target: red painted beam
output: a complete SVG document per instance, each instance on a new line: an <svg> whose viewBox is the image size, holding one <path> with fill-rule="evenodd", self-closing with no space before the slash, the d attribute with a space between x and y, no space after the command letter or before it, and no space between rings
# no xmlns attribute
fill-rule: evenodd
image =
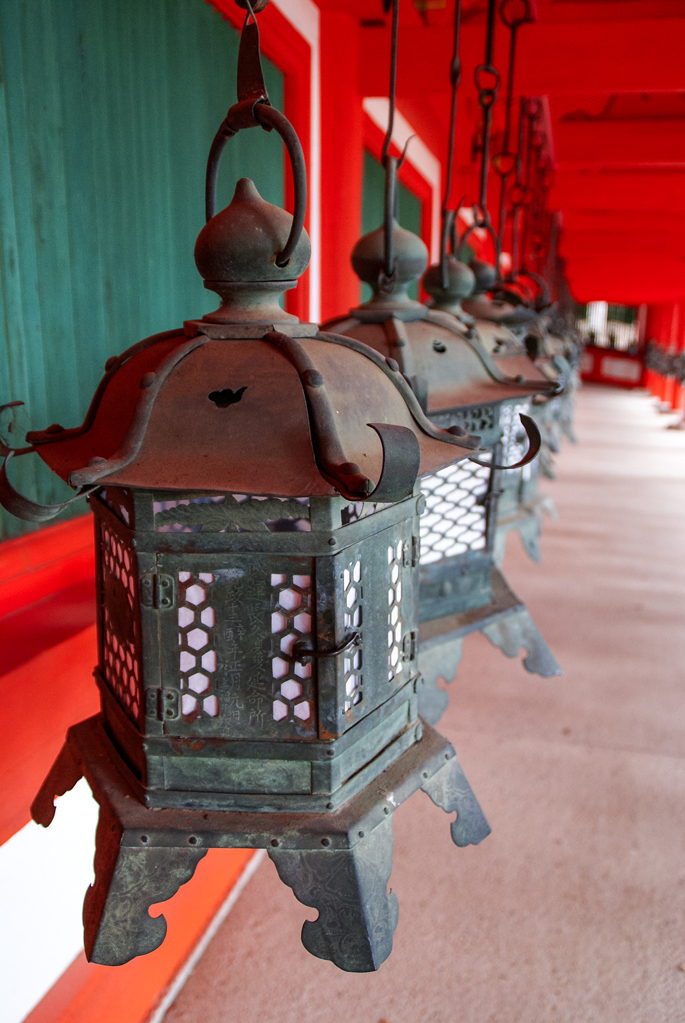
<svg viewBox="0 0 685 1023"><path fill-rule="evenodd" d="M615 303L632 305L680 299L685 291L685 262L681 259L670 259L655 255L647 259L643 254L638 256L626 256L618 266L616 261L602 256L569 256L566 261L566 268L573 296L579 302L602 300Z"/></svg>
<svg viewBox="0 0 685 1023"><path fill-rule="evenodd" d="M550 201L552 208L562 208L566 216L571 209L585 210L589 209L647 211L651 212L685 210L685 175L682 169L619 169L601 168L573 171L564 169L557 174L552 188Z"/></svg>
<svg viewBox="0 0 685 1023"><path fill-rule="evenodd" d="M538 22L520 31L517 88L525 94L646 92L685 89L685 74L682 57L685 46L685 17L594 21ZM426 95L445 91L452 43L450 32L441 27L428 28L418 27L400 34L398 81L398 95ZM367 28L361 30L360 88L363 95L387 95L389 64L389 28ZM463 27L461 51L465 84L471 80L473 65L482 58L484 43L484 25L470 24ZM496 61L499 67L505 67L506 33L498 26Z"/></svg>
<svg viewBox="0 0 685 1023"><path fill-rule="evenodd" d="M679 165L685 169L685 133L682 121L668 120L622 121L583 121L563 122L555 117L553 123L555 154L560 164L572 163L609 165L654 166L662 164Z"/></svg>
<svg viewBox="0 0 685 1023"><path fill-rule="evenodd" d="M618 19L590 22L580 19L557 23L537 23L520 32L518 87L524 94L550 94L576 91L589 93L676 90L685 88L685 72L682 55L685 45L685 16L669 18Z"/></svg>
<svg viewBox="0 0 685 1023"><path fill-rule="evenodd" d="M564 218L564 226L566 231L578 230L583 231L621 231L628 228L643 235L643 241L648 243L650 238L659 232L680 233L683 240L683 250L685 250L685 211L638 212L628 209L612 211L600 209L589 209L587 210L568 210Z"/></svg>
<svg viewBox="0 0 685 1023"><path fill-rule="evenodd" d="M605 256L613 260L619 268L628 257L639 256L647 263L651 262L652 254L662 258L671 257L682 262L685 271L685 240L680 230L652 230L647 237L641 232L627 225L624 229L605 230L601 229L587 230L579 230L565 229L560 246L560 254L567 258L575 256Z"/></svg>

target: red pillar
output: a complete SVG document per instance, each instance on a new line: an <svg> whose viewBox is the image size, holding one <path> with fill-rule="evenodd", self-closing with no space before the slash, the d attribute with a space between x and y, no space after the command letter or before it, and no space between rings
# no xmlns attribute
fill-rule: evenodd
<svg viewBox="0 0 685 1023"><path fill-rule="evenodd" d="M320 13L321 79L321 112L322 218L321 315L322 321L344 314L360 302L359 281L352 269L350 259L351 251L361 232L362 213L363 135L362 98L359 94L359 20L347 14L332 13L322 9Z"/></svg>
<svg viewBox="0 0 685 1023"><path fill-rule="evenodd" d="M682 300L659 303L648 306L645 336L648 341L655 340L663 351L668 352L678 348L681 342L683 318L682 311ZM649 371L647 379L647 386L662 403L673 406L676 398L675 378L653 371Z"/></svg>

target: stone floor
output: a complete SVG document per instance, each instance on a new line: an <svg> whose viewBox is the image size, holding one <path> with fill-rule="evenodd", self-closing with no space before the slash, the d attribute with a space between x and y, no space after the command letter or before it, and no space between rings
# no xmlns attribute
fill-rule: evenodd
<svg viewBox="0 0 685 1023"><path fill-rule="evenodd" d="M580 393L577 416L578 446L566 445L558 461L558 479L543 486L556 502L560 520L546 523L540 567L527 560L515 536L510 537L505 567L510 583L525 600L564 670L562 678L542 681L496 651L480 634L469 638L441 730L450 738L494 830L481 846L460 850L451 845L446 816L418 792L395 816L395 860L391 883L401 902L393 955L376 974L348 975L306 953L298 940L302 922L317 915L299 904L265 859L165 1016L165 1023L569 1023L683 1023L685 1019L685 628L685 432L669 431L646 394L590 387Z"/></svg>

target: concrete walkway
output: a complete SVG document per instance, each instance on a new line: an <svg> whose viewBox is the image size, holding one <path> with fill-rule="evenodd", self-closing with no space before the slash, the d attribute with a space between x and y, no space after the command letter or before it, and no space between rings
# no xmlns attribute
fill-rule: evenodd
<svg viewBox="0 0 685 1023"><path fill-rule="evenodd" d="M400 916L393 953L376 975L347 975L307 954L298 939L304 918L315 918L278 879L272 863L264 860L165 1017L165 1023L647 1023L685 1022L685 537L685 432L668 431L647 395L587 387L578 398L577 447L566 446L558 461L558 480L544 484L561 517L546 526L541 567L528 562L515 536L510 537L505 572L517 592L524 598L565 672L560 679L542 680L502 656L480 634L470 637L441 729L450 739L494 830L481 846L460 850L451 845L446 816L419 792L395 815L395 859L391 883L400 900Z"/></svg>

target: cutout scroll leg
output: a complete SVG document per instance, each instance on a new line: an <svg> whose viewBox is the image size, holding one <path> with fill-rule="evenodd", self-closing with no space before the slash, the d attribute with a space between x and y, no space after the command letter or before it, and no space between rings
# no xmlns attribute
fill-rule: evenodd
<svg viewBox="0 0 685 1023"><path fill-rule="evenodd" d="M167 900L192 877L198 862L206 853L207 849L156 847L121 847L122 825L104 804L101 809L96 837L95 882L87 891L83 909L85 953L90 962L112 966L121 965L138 956L148 954L161 945L166 935L167 925L163 915L153 918L148 913L150 905Z"/></svg>
<svg viewBox="0 0 685 1023"><path fill-rule="evenodd" d="M531 514L517 524L516 528L519 534L525 550L529 557L537 563L541 562L540 545L540 537L542 529L542 525L538 516Z"/></svg>
<svg viewBox="0 0 685 1023"><path fill-rule="evenodd" d="M303 923L302 941L306 949L315 956L332 961L341 970L358 973L376 971L390 954L399 911L397 897L387 886L392 867L393 842L392 821L391 816L350 850L268 851L282 881L292 889L300 902L319 910L319 919Z"/></svg>
<svg viewBox="0 0 685 1023"><path fill-rule="evenodd" d="M74 787L83 776L83 772L81 762L70 743L65 743L42 785L31 806L31 816L35 822L45 827L50 826L55 814L55 798L61 796Z"/></svg>
<svg viewBox="0 0 685 1023"><path fill-rule="evenodd" d="M561 675L562 671L546 642L526 609L522 608L483 627L481 632L508 657L515 657L523 646L527 651L528 655L523 662L528 671L546 678Z"/></svg>
<svg viewBox="0 0 685 1023"><path fill-rule="evenodd" d="M451 825L451 838L457 846L477 845L491 833L491 828L455 756L449 760L433 777L421 786L422 790L427 793L434 803L448 813L457 812L457 819Z"/></svg>
<svg viewBox="0 0 685 1023"><path fill-rule="evenodd" d="M439 643L426 649L419 647L419 664L421 676L418 692L418 711L421 717L431 725L437 725L449 702L449 695L445 690L438 687L438 680L443 677L448 684L453 680L462 656L463 637L459 636Z"/></svg>

